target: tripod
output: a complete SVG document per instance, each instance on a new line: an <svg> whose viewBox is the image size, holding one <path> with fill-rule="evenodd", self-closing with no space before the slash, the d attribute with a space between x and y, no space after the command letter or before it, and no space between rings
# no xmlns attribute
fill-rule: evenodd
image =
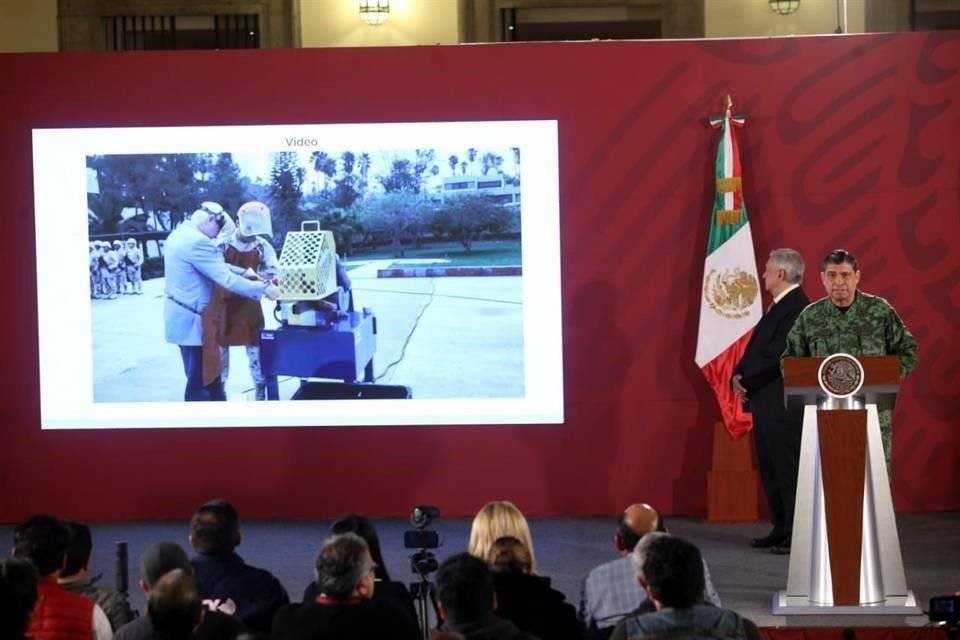
<svg viewBox="0 0 960 640"><path fill-rule="evenodd" d="M435 584L429 580L429 573L436 570L437 566L436 560L429 552L421 551L411 557L411 569L417 576L418 580L410 584L410 591L415 601L418 615L424 640L428 640L430 627L428 603L432 606L435 620L439 623L440 619L436 596Z"/></svg>

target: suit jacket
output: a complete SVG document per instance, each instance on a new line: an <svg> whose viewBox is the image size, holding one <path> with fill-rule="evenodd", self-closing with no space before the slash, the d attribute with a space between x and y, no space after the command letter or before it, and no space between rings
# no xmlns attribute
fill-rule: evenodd
<svg viewBox="0 0 960 640"><path fill-rule="evenodd" d="M785 349L787 335L801 311L810 303L801 286L788 293L763 316L756 326L740 361L734 369L734 375L742 375L740 382L747 390L747 398L746 409L752 413L761 413L775 417L784 414L784 393L781 369L781 357Z"/></svg>
<svg viewBox="0 0 960 640"><path fill-rule="evenodd" d="M238 295L253 299L260 299L265 287L264 283L249 280L231 272L214 242L188 221L179 226L168 236L164 245L165 291L164 314L166 342L183 346L200 346L202 342L202 328L200 315L209 302L216 284Z"/></svg>

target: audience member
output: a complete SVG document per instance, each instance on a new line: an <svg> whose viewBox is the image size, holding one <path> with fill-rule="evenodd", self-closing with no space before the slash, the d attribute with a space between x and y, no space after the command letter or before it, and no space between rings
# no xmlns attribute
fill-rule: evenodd
<svg viewBox="0 0 960 640"><path fill-rule="evenodd" d="M148 597L147 611L154 631L147 638L159 640L183 640L191 638L204 617L204 608L194 579L190 571L175 568L161 577L152 588Z"/></svg>
<svg viewBox="0 0 960 640"><path fill-rule="evenodd" d="M193 569L187 554L178 544L163 542L150 546L142 555L140 561L140 573L139 588L149 597L154 587L162 577L175 570L193 573ZM206 611L200 624L192 634L198 640L235 640L244 630L243 625L234 617L218 611ZM121 628L115 635L114 640L145 640L153 634L154 626L148 609L147 615L137 619Z"/></svg>
<svg viewBox="0 0 960 640"><path fill-rule="evenodd" d="M495 612L499 617L509 620L521 630L542 638L553 640L577 640L583 637L583 631L574 607L565 601L565 595L551 587L549 578L532 574L532 559L525 545L514 537L502 537L495 542L488 557L488 564L493 572L497 606Z"/></svg>
<svg viewBox="0 0 960 640"><path fill-rule="evenodd" d="M288 595L281 583L268 571L248 565L234 550L241 542L238 513L232 505L224 499L214 499L201 506L192 517L189 538L190 543L198 554L192 559L197 585L206 605L211 609L234 615L254 632L268 633L274 615L279 608L289 603Z"/></svg>
<svg viewBox="0 0 960 640"><path fill-rule="evenodd" d="M640 538L651 531L666 532L665 519L650 505L643 503L631 504L621 515L614 538L614 544L621 557L593 568L584 579L581 595L579 614L591 637L597 640L608 638L616 624L626 616L646 603L646 593L637 580L630 556ZM713 586L708 567L704 561L703 568L705 587L703 596L704 600L717 606L721 606L720 598ZM653 606L647 603L648 609Z"/></svg>
<svg viewBox="0 0 960 640"><path fill-rule="evenodd" d="M374 527L370 520L364 516L356 514L350 514L335 521L329 528L329 535L335 535L349 533L354 533L360 537L367 543L371 557L375 565L375 577L376 585L373 596L374 600L386 598L396 601L416 624L417 615L413 600L404 583L391 580L383 559L378 536ZM302 601L306 603L312 602L320 594L316 582L311 582L305 589Z"/></svg>
<svg viewBox="0 0 960 640"><path fill-rule="evenodd" d="M0 560L0 638L12 640L22 640L31 614L38 600L38 579L37 572L29 561L16 558Z"/></svg>
<svg viewBox="0 0 960 640"><path fill-rule="evenodd" d="M274 619L271 636L275 640L292 640L322 638L326 640L379 640L386 638L401 640L417 640L421 635L415 620L411 619L398 603L390 599L374 600L376 567L366 542L354 532L331 536L323 543L315 563L316 582L319 593L313 601L282 607Z"/></svg>
<svg viewBox="0 0 960 640"><path fill-rule="evenodd" d="M467 640L529 640L537 638L519 629L511 622L494 614L496 599L493 575L485 562L469 553L461 553L450 557L441 564L436 576L436 582L439 612L443 621L442 630L459 633Z"/></svg>
<svg viewBox="0 0 960 640"><path fill-rule="evenodd" d="M64 523L68 533L68 543L65 566L57 582L67 591L93 599L105 611L114 632L134 618L133 614L125 597L114 589L95 586L99 576L90 580L88 572L92 549L92 538L90 528L81 523L68 521Z"/></svg>
<svg viewBox="0 0 960 640"><path fill-rule="evenodd" d="M618 623L611 637L616 640L658 637L713 637L731 640L761 640L756 624L732 611L704 603L703 596L705 585L702 556L696 546L682 539L655 531L643 537L631 555L638 580L657 611L650 613L633 612Z"/></svg>
<svg viewBox="0 0 960 640"><path fill-rule="evenodd" d="M491 549L496 540L503 537L513 537L521 541L529 552L531 560L531 572L536 573L536 561L534 548L528 523L520 510L509 501L492 501L484 505L474 518L471 529L468 550L470 554L484 561L488 558Z"/></svg>
<svg viewBox="0 0 960 640"><path fill-rule="evenodd" d="M91 599L68 592L56 582L65 565L68 540L68 533L64 525L56 518L46 515L36 515L15 527L13 556L28 560L33 564L39 576L38 597L26 634L37 640L90 640L92 634L93 640L111 640L113 634L109 620L103 610Z"/></svg>

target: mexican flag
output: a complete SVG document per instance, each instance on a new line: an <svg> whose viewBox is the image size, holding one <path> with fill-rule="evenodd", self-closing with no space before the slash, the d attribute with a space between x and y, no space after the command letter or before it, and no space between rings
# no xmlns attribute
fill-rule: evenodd
<svg viewBox="0 0 960 640"><path fill-rule="evenodd" d="M716 194L711 215L702 286L696 362L716 395L727 430L735 440L752 429L752 416L743 411L741 403L730 387L732 372L744 351L753 329L761 317L761 293L751 232L742 192L742 178L738 142L734 130L743 126L744 118L731 115L729 98L725 116L710 119L711 125L721 131L715 164Z"/></svg>

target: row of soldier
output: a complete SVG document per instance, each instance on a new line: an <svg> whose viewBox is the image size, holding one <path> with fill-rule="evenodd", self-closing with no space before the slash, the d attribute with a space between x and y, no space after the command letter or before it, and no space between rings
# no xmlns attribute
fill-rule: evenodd
<svg viewBox="0 0 960 640"><path fill-rule="evenodd" d="M115 299L118 294L142 294L142 267L144 260L143 252L134 238L128 238L125 243L118 239L111 242L96 240L89 242L90 295L94 299Z"/></svg>

